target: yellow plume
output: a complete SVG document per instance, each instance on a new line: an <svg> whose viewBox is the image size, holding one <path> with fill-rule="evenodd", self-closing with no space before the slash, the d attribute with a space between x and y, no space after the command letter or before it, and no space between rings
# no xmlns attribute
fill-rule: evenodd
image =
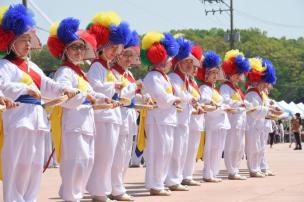
<svg viewBox="0 0 304 202"><path fill-rule="evenodd" d="M266 68L262 66L262 60L258 58L250 58L249 61L250 64L252 69L259 72L262 72L266 70Z"/></svg>
<svg viewBox="0 0 304 202"><path fill-rule="evenodd" d="M57 31L59 24L59 22L54 22L51 26L50 31L49 31L51 36L57 36Z"/></svg>
<svg viewBox="0 0 304 202"><path fill-rule="evenodd" d="M164 35L162 33L158 32L150 32L146 33L142 40L142 48L145 50L149 49L153 44L161 41L164 37Z"/></svg>
<svg viewBox="0 0 304 202"><path fill-rule="evenodd" d="M232 49L234 50L231 50L227 52L226 52L225 56L224 61L230 60L232 58L237 56L238 55L242 55L244 58L244 54L237 49Z"/></svg>
<svg viewBox="0 0 304 202"><path fill-rule="evenodd" d="M10 7L6 6L0 6L0 24L2 24L2 20L4 15L8 9Z"/></svg>
<svg viewBox="0 0 304 202"><path fill-rule="evenodd" d="M116 26L120 24L121 23L121 19L119 15L115 12L113 11L110 11L106 12L100 12L95 15L92 20L93 24L98 24L102 25L106 27L109 27L111 25L116 25Z"/></svg>
<svg viewBox="0 0 304 202"><path fill-rule="evenodd" d="M174 38L176 38L183 37L184 39L185 35L186 34L180 33L176 33L175 35L174 33Z"/></svg>

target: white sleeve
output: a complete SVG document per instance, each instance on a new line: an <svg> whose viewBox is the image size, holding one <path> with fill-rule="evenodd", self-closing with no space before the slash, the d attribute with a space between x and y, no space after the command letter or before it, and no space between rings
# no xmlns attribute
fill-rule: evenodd
<svg viewBox="0 0 304 202"><path fill-rule="evenodd" d="M242 103L240 101L236 101L231 99L232 94L233 92L237 93L228 86L224 84L225 85L221 85L220 89L220 93L223 98L223 103L230 106L231 107L237 107L241 106Z"/></svg>
<svg viewBox="0 0 304 202"><path fill-rule="evenodd" d="M73 88L76 86L73 86L73 76L71 71L68 70L70 69L65 68L61 68L59 69L58 69L54 76L54 78L60 86L64 87ZM87 96L82 93L80 93L78 94L61 105L65 108L72 109L79 107L77 106L79 106L85 101L86 97Z"/></svg>
<svg viewBox="0 0 304 202"><path fill-rule="evenodd" d="M190 93L187 92L187 90L186 88L183 92L182 87L183 84L184 86L184 83L182 83L177 80L179 78L173 78L175 77L170 75L171 77L170 76L171 84L172 84L175 91L175 95L180 98L183 103L191 104L192 97Z"/></svg>
<svg viewBox="0 0 304 202"><path fill-rule="evenodd" d="M211 104L212 102L212 94L209 93L211 92L209 92L207 87L201 86L199 89L201 93L201 103L207 104Z"/></svg>
<svg viewBox="0 0 304 202"><path fill-rule="evenodd" d="M97 62L96 62L92 64L87 74L87 75L89 82L94 90L95 91L103 94L109 97L112 97L115 93L115 83L111 82L106 82L105 77L106 79L106 74L107 70L104 68L103 68L101 64Z"/></svg>
<svg viewBox="0 0 304 202"><path fill-rule="evenodd" d="M144 85L143 92L144 94L147 93L151 95L153 99L155 99L159 108L167 108L173 105L177 97L172 94L166 92L163 86L159 84L162 82L159 77L155 76L152 76L152 77L145 79L144 80Z"/></svg>
<svg viewBox="0 0 304 202"><path fill-rule="evenodd" d="M12 79L18 78L18 69L14 68L8 67L8 65L3 65L5 66L0 66L0 73L1 77L0 82L0 89L4 95L12 100L16 100L19 96L24 95L28 93L28 87L26 84L15 81Z"/></svg>
<svg viewBox="0 0 304 202"><path fill-rule="evenodd" d="M268 107L266 106L261 105L259 101L261 99L257 93L248 93L247 95L246 93L245 100L248 101L251 105L253 107L257 107L257 110L246 114L249 116L254 119L256 119L256 120L265 118L268 112Z"/></svg>

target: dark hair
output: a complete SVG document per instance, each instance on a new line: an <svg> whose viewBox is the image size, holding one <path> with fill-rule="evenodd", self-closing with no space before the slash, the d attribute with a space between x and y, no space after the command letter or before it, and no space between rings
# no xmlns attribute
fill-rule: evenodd
<svg viewBox="0 0 304 202"><path fill-rule="evenodd" d="M6 59L10 61L14 60L14 58L15 60L17 56L13 51L9 51L11 52L5 56L4 55L4 59Z"/></svg>
<svg viewBox="0 0 304 202"><path fill-rule="evenodd" d="M300 113L297 113L295 114L297 118L301 118Z"/></svg>

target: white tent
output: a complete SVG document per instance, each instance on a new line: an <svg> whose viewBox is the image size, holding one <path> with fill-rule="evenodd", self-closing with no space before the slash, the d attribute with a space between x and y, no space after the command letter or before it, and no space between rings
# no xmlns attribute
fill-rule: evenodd
<svg viewBox="0 0 304 202"><path fill-rule="evenodd" d="M293 102L291 102L288 104L296 110L298 110L298 113L300 113L301 117L304 117L304 111Z"/></svg>
<svg viewBox="0 0 304 202"><path fill-rule="evenodd" d="M276 103L286 112L291 116L298 112L298 109L293 107L288 104L283 100Z"/></svg>

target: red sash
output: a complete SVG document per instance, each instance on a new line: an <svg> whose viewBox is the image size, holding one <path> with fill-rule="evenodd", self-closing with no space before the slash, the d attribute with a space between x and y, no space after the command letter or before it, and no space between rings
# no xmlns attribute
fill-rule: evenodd
<svg viewBox="0 0 304 202"><path fill-rule="evenodd" d="M185 74L180 71L179 69L175 69L174 73L176 73L183 81L186 85L186 89L189 90L189 81Z"/></svg>
<svg viewBox="0 0 304 202"><path fill-rule="evenodd" d="M243 101L244 99L244 95L241 89L241 88L238 87L234 85L229 81L226 81L222 84L225 84L232 88L233 90L239 93L242 99Z"/></svg>
<svg viewBox="0 0 304 202"><path fill-rule="evenodd" d="M157 69L153 69L150 71L155 71L160 73L165 79L165 80L169 82L169 83L172 87L173 95L175 92L175 90L168 77L164 72Z"/></svg>
<svg viewBox="0 0 304 202"><path fill-rule="evenodd" d="M130 73L125 71L126 70L121 67L122 66L117 65L112 66L113 70L114 69L125 78L131 83L134 83L135 81L134 77Z"/></svg>
<svg viewBox="0 0 304 202"><path fill-rule="evenodd" d="M214 87L213 88L213 84L209 82L205 82L201 85L206 85L215 90L219 93L219 89Z"/></svg>
<svg viewBox="0 0 304 202"><path fill-rule="evenodd" d="M250 92L256 92L258 94L262 101L263 101L263 98L260 92L257 88L253 87L249 89L248 89L246 93L247 94Z"/></svg>
<svg viewBox="0 0 304 202"><path fill-rule="evenodd" d="M21 70L25 73L29 75L31 77L35 84L38 88L39 90L41 86L41 78L40 74L39 74L33 70L34 69L28 68L27 62L26 64L25 60L18 58L17 58L13 60L8 60L14 64Z"/></svg>
<svg viewBox="0 0 304 202"><path fill-rule="evenodd" d="M88 81L88 80L84 73L79 66L76 65L70 62L65 62L63 65L68 67L75 71L78 75L87 81Z"/></svg>
<svg viewBox="0 0 304 202"><path fill-rule="evenodd" d="M109 66L107 61L101 58L97 58L99 59L95 59L92 64L95 62L99 62L101 64L116 77L113 71L112 72L112 68Z"/></svg>
<svg viewBox="0 0 304 202"><path fill-rule="evenodd" d="M190 78L189 80L189 84L199 93L200 96L201 94L201 93L197 84L195 80Z"/></svg>

